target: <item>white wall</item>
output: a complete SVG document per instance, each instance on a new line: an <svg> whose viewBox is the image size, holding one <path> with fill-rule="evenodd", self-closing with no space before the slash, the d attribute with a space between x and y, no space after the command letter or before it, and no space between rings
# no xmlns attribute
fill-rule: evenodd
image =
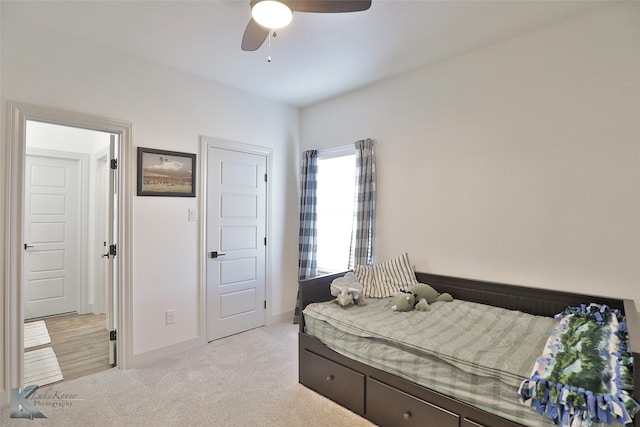
<svg viewBox="0 0 640 427"><path fill-rule="evenodd" d="M367 137L376 138L378 183L376 244L378 262L407 251L417 270L538 287L633 298L640 305L640 3L610 8L493 45L307 108L302 110L302 150L342 145Z"/></svg>
<svg viewBox="0 0 640 427"><path fill-rule="evenodd" d="M26 143L28 147L88 154L94 156L96 152L109 147L110 138L108 133L92 131L84 129L33 121L27 121Z"/></svg>
<svg viewBox="0 0 640 427"><path fill-rule="evenodd" d="M273 153L272 194L271 274L270 313L275 317L293 312L297 285L297 205L295 160L298 156L299 114L297 109L283 105L176 71L121 55L54 34L44 34L42 29L29 27L29 23L12 19L8 6L3 5L2 22L2 121L8 100L74 111L133 122L133 145L201 154L199 137L203 135L271 148ZM133 345L134 361L152 353L196 339L199 334L198 223L188 222L187 209L199 209L200 201L195 198L133 197ZM171 308L177 311L177 323L166 327L164 313ZM7 139L3 133L2 155L4 160ZM5 193L2 186L0 195L3 205Z"/></svg>

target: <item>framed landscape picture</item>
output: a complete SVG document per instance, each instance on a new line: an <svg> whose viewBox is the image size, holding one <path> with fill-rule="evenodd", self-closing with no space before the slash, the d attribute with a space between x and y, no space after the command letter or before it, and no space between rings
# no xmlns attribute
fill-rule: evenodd
<svg viewBox="0 0 640 427"><path fill-rule="evenodd" d="M137 196L162 196L185 197L195 197L196 154L185 153L138 147L137 178Z"/></svg>

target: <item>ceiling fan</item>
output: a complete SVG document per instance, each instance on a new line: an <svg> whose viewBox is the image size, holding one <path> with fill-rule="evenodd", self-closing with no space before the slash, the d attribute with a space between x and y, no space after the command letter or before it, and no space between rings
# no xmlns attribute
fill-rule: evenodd
<svg viewBox="0 0 640 427"><path fill-rule="evenodd" d="M291 21L293 12L330 13L338 13L363 11L369 9L371 5L371 0L251 0L252 17L247 26L244 33L241 45L242 50L247 51L255 51L261 46L271 31L288 25Z"/></svg>

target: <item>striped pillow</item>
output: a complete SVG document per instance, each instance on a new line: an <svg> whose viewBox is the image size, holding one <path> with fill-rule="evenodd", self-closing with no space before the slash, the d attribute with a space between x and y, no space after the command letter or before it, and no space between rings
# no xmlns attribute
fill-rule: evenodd
<svg viewBox="0 0 640 427"><path fill-rule="evenodd" d="M370 267L366 266L355 266L354 273L363 287L363 293L364 297L380 298L393 297L399 290L414 284L418 283L411 265L407 254L406 253L398 257Z"/></svg>
<svg viewBox="0 0 640 427"><path fill-rule="evenodd" d="M365 297L370 295L367 295L367 289L372 289L375 285L374 274L373 267L364 265L356 265L354 268L354 273L359 283L363 285L363 294Z"/></svg>

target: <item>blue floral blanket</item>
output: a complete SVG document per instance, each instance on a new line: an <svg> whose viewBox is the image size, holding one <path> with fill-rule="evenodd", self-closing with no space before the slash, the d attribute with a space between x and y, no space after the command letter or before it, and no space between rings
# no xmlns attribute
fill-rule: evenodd
<svg viewBox="0 0 640 427"><path fill-rule="evenodd" d="M549 337L542 356L535 363L531 377L523 381L519 389L520 401L553 420L555 424L562 426L587 427L596 424L611 424L613 420L622 425L631 422L634 415L640 410L640 406L633 398L633 363L624 316L620 312L605 305L591 304L578 307L570 307L555 317L560 321Z"/></svg>

